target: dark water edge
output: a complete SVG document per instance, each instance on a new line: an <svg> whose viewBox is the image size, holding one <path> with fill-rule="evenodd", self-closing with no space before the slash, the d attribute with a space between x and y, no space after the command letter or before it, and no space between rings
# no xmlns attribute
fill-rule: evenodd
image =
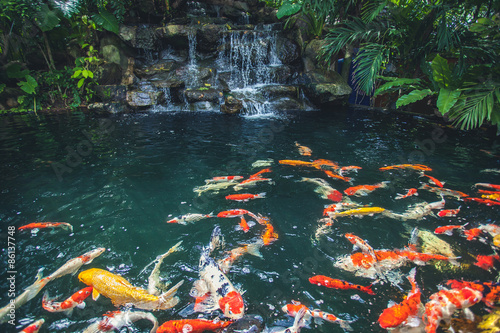
<svg viewBox="0 0 500 333"><path fill-rule="evenodd" d="M44 274L49 274L68 260L98 246L109 249L89 266L107 269L124 276L134 285L146 287L149 270L138 276L145 265L182 239L184 250L166 259L161 274L174 283L184 279L185 283L179 292L180 304L173 309L155 313L160 322L178 318L177 313L191 301L189 290L196 279L201 247L207 245L214 225L220 225L229 250L258 236L262 230L255 225L247 235L235 229L236 220L213 218L186 226L165 224L167 218L187 213L211 213L233 208L242 208L269 216L280 237L278 241L262 250L263 259L247 256L235 264L228 278L243 289L248 313L261 315L269 327L288 318L279 308L294 299L346 319L357 319L352 325L355 331L383 332L375 321L390 299L400 302L406 293L386 284L374 286L377 296L359 294L364 303L350 297L357 293L340 290L326 290L310 284L307 280L310 275L323 274L365 285L371 281L333 267L332 259L350 253L352 247L342 235L349 231L367 240L376 249L403 248L407 243L410 230L414 227L431 230L446 223L498 223L498 208L447 199L447 208L463 207L458 218L428 217L420 221L402 222L386 218L338 219L331 234L317 242L312 239L324 205L330 203L314 193L312 184L297 182L302 177L327 177L315 171L277 165L279 159L308 159L298 154L294 141L312 148L314 158L332 159L342 165L357 165L363 168L354 178L353 185L391 181L391 188L374 192L358 201L401 212L411 203L436 201L440 198L428 191L407 200L394 200L395 195L422 182L415 173L393 175L377 170L382 166L409 162L426 164L435 170L430 174L447 183L445 187L473 194L472 185L477 182L500 183L500 175L479 172L487 168L499 168L500 159L481 150L500 156L500 143L493 130L459 131L421 117L346 108L299 113L278 111L274 116L246 117L197 112L123 114L103 117L82 113L63 115L11 115L0 117L1 181L0 210L1 274L0 285L2 306L8 303L7 258L6 245L8 226L19 226L36 221L65 221L75 226L73 235L64 231L16 232L16 287L21 290L33 282L38 268L45 267ZM223 198L232 191L196 196L192 189L211 177L230 174L247 176L259 170L251 167L253 161L274 158L272 177L276 185L261 184L248 190L252 193L267 192L266 198L245 203L228 202ZM40 305L43 292L17 311L18 328L41 316L47 320L41 332L72 332L84 330L90 320L114 309L109 300L88 301L85 310L76 309L71 317L46 312ZM424 293L423 302L437 289L437 285L451 278L493 280L497 275L474 266L460 271L440 271L432 265L417 267L417 279ZM450 243L466 264L473 264L473 255L493 253L489 246L455 235L440 237ZM83 287L75 276L67 276L48 284L50 296L60 294L62 300ZM304 332L340 332L338 325L326 323ZM341 191L349 185L329 179L331 185ZM148 332L149 324L138 322L136 326L141 332ZM484 305L478 305L472 309L475 314L484 314ZM412 266L408 265L400 270L406 275Z"/></svg>

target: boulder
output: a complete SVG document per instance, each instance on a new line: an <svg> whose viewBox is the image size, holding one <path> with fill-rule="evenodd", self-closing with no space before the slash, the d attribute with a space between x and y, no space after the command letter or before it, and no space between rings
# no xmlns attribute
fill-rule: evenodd
<svg viewBox="0 0 500 333"><path fill-rule="evenodd" d="M155 50L157 47L159 42L158 33L157 34L158 27L156 26L140 25L142 26L129 26L121 25L119 34L120 38L124 41L129 45L135 48L149 50Z"/></svg>
<svg viewBox="0 0 500 333"><path fill-rule="evenodd" d="M134 90L132 91L128 91L126 96L126 100L129 106L134 107L146 107L155 105L160 103L160 98L163 94L158 91L148 91Z"/></svg>
<svg viewBox="0 0 500 333"><path fill-rule="evenodd" d="M98 98L104 102L125 102L127 93L127 87L122 85L96 85L94 89Z"/></svg>
<svg viewBox="0 0 500 333"><path fill-rule="evenodd" d="M145 68L136 68L135 70L135 74L139 77L148 77L161 73L169 72L175 69L176 65L176 61L163 61L150 66Z"/></svg>
<svg viewBox="0 0 500 333"><path fill-rule="evenodd" d="M287 38L278 38L277 43L277 55L280 60L283 64L290 65L296 64L301 60L300 50L299 46L293 41Z"/></svg>
<svg viewBox="0 0 500 333"><path fill-rule="evenodd" d="M189 103L206 102L218 102L220 97L222 97L223 93L217 89L211 88L200 88L196 89L186 89L184 92L186 99Z"/></svg>
<svg viewBox="0 0 500 333"><path fill-rule="evenodd" d="M106 34L100 41L100 51L103 58L107 63L113 63L119 65L124 71L127 67L128 63L128 55L132 51L128 50L124 42L117 36L113 34Z"/></svg>
<svg viewBox="0 0 500 333"><path fill-rule="evenodd" d="M230 95L228 95L225 99L224 103L220 107L221 112L228 114L237 114L243 111L243 103L241 100L237 99Z"/></svg>
<svg viewBox="0 0 500 333"><path fill-rule="evenodd" d="M94 73L94 79L97 81L99 85L113 85L120 84L122 80L123 74L126 71L119 64L115 63L110 63L106 62L98 67Z"/></svg>
<svg viewBox="0 0 500 333"><path fill-rule="evenodd" d="M157 30L160 35L162 40L164 40L167 44L171 45L175 48L180 49L184 49L188 48L189 44L189 33L191 28L186 25L169 24Z"/></svg>
<svg viewBox="0 0 500 333"><path fill-rule="evenodd" d="M296 98L299 94L299 90L297 86L277 85L271 85L265 87L263 93L263 95L270 99L281 97L283 97Z"/></svg>
<svg viewBox="0 0 500 333"><path fill-rule="evenodd" d="M201 27L197 32L197 50L201 52L207 52L205 53L213 52L217 51L223 31L227 30L226 26L220 25L210 24L206 24Z"/></svg>
<svg viewBox="0 0 500 333"><path fill-rule="evenodd" d="M338 73L334 72L331 73L327 76L321 73L315 72L310 72L302 75L302 80L306 96L316 105L323 106L334 104L346 104L352 90L342 77Z"/></svg>
<svg viewBox="0 0 500 333"><path fill-rule="evenodd" d="M128 112L129 110L125 104L120 102L98 102L96 103L92 103L87 106L87 109L90 111L101 114L102 113L121 113Z"/></svg>

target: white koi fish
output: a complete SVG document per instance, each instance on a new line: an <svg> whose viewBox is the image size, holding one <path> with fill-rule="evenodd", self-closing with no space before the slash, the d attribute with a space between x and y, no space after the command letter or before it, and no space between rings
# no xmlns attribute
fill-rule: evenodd
<svg viewBox="0 0 500 333"><path fill-rule="evenodd" d="M93 260L104 252L106 248L97 248L90 251L78 257L71 259L58 269L47 277L52 280L59 278L65 275L71 274L75 274L84 264L90 264Z"/></svg>
<svg viewBox="0 0 500 333"><path fill-rule="evenodd" d="M128 311L121 311L107 312L102 320L94 323L85 329L82 333L94 333L109 332L122 329L120 328L131 326L132 323L142 319L148 320L153 323L153 327L150 331L150 333L156 332L158 327L158 321L156 317L150 312L135 311L126 310Z"/></svg>

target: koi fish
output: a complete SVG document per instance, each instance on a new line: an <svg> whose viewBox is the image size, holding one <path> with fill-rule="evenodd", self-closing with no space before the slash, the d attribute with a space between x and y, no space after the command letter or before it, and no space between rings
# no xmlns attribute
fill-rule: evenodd
<svg viewBox="0 0 500 333"><path fill-rule="evenodd" d="M73 231L73 228L71 224L64 222L35 222L19 227L18 230L20 231L25 230L29 230L49 228L56 228L58 227L64 230L71 232Z"/></svg>
<svg viewBox="0 0 500 333"><path fill-rule="evenodd" d="M266 247L278 239L278 235L274 230L274 228L272 224L271 223L267 223L265 224L266 228L264 232L261 236L263 243Z"/></svg>
<svg viewBox="0 0 500 333"><path fill-rule="evenodd" d="M234 262L242 256L247 253L257 257L262 258L262 255L259 250L264 245L263 241L259 239L254 243L249 244L245 244L241 246L231 250L226 257L218 261L218 264L221 270L226 274L228 273Z"/></svg>
<svg viewBox="0 0 500 333"><path fill-rule="evenodd" d="M422 307L421 300L421 292L416 283L415 277L417 269L413 268L407 277L411 284L412 288L405 299L401 302L390 306L383 311L378 320L380 326L385 329L394 328L406 323L417 320L420 311Z"/></svg>
<svg viewBox="0 0 500 333"><path fill-rule="evenodd" d="M332 178L341 180L346 182L350 182L352 179L353 178L343 176L335 173L333 171L327 170L323 170L323 171L327 176Z"/></svg>
<svg viewBox="0 0 500 333"><path fill-rule="evenodd" d="M317 185L317 186L314 191L319 194L320 194L323 199L329 199L337 202L342 200L342 194L337 190L331 187L329 183L325 180L321 178L314 178L302 177L300 181L303 182L308 182Z"/></svg>
<svg viewBox="0 0 500 333"><path fill-rule="evenodd" d="M476 262L473 264L485 270L489 270L493 268L495 261L500 261L500 256L496 254L494 255L477 255L476 258Z"/></svg>
<svg viewBox="0 0 500 333"><path fill-rule="evenodd" d="M436 214L440 217L453 217L457 215L460 211L460 207L456 209L442 210L441 210Z"/></svg>
<svg viewBox="0 0 500 333"><path fill-rule="evenodd" d="M199 273L200 279L195 282L191 290L190 295L197 298L194 308L195 312L211 312L216 309L220 309L226 317L235 320L243 318L245 305L241 294L233 285L214 260L208 255L220 244L221 234L220 227L216 226L212 233L210 245L202 250L199 265Z"/></svg>
<svg viewBox="0 0 500 333"><path fill-rule="evenodd" d="M484 169L479 172L488 173L486 172L495 173L500 173L500 169Z"/></svg>
<svg viewBox="0 0 500 333"><path fill-rule="evenodd" d="M147 290L149 294L155 295L159 295L162 289L166 289L166 285L161 284L159 280L161 279L159 277L160 273L159 269L164 259L172 253L181 249L181 245L182 241L180 241L171 248L165 253L156 257L156 259L149 264L142 270L140 274L150 265L155 262L155 265L148 279L148 286Z"/></svg>
<svg viewBox="0 0 500 333"><path fill-rule="evenodd" d="M353 289L361 291L367 293L371 295L375 295L372 289L372 283L368 286L363 286L355 284L342 280L338 279L334 279L323 275L315 275L317 276L310 277L309 280L310 283L315 284L319 286L323 286L328 288L348 290L346 289Z"/></svg>
<svg viewBox="0 0 500 333"><path fill-rule="evenodd" d="M274 331L274 333L299 333L301 329L301 328L307 326L308 322L306 319L307 312L305 308L301 308L295 315L294 322L292 326L282 330Z"/></svg>
<svg viewBox="0 0 500 333"><path fill-rule="evenodd" d="M427 185L429 184L423 184L421 188L438 194L442 196L454 197L458 200L469 197L469 195L462 192L445 188L438 187Z"/></svg>
<svg viewBox="0 0 500 333"><path fill-rule="evenodd" d="M272 184L274 183L271 178L254 177L252 178L250 178L243 181L234 186L233 189L236 191L238 191L246 187L250 187L255 185L259 182L269 182L267 183Z"/></svg>
<svg viewBox="0 0 500 333"><path fill-rule="evenodd" d="M473 201L478 203L488 205L486 206L500 205L500 202L495 200L486 199L471 197L467 197L469 198L465 198L464 201Z"/></svg>
<svg viewBox="0 0 500 333"><path fill-rule="evenodd" d="M218 213L217 217L224 218L231 218L238 217L240 218L240 222L239 226L244 232L248 232L250 227L246 221L243 215L245 214L249 214L249 211L242 209L234 209L230 210L224 211Z"/></svg>
<svg viewBox="0 0 500 333"><path fill-rule="evenodd" d="M279 160L279 164L285 165L296 166L309 166L313 167L314 166L312 162L303 161L299 160Z"/></svg>
<svg viewBox="0 0 500 333"><path fill-rule="evenodd" d="M78 275L78 279L85 284L94 288L92 294L94 301L98 298L100 294L110 299L115 306L119 306L131 303L138 308L152 311L169 309L176 305L179 301L178 297L174 296L180 286L182 285L183 281L177 284L168 291L158 296L148 293L147 290L132 285L123 277L102 269L92 268L82 272Z"/></svg>
<svg viewBox="0 0 500 333"><path fill-rule="evenodd" d="M154 315L150 312L134 311L127 310L125 311L118 311L108 312L103 315L104 317L103 319L94 323L85 329L82 333L94 333L109 332L122 329L121 328L130 326L134 322L143 319L149 320L153 324L153 328L149 332L153 333L157 332L158 326L158 321Z"/></svg>
<svg viewBox="0 0 500 333"><path fill-rule="evenodd" d="M164 323L157 329L157 333L201 333L207 331L217 331L226 327L230 325L234 321L230 320L226 321L219 320L217 317L215 320L199 319L192 319L170 320Z"/></svg>
<svg viewBox="0 0 500 333"><path fill-rule="evenodd" d="M352 327L350 325L348 321L341 319L330 313L325 312L315 309L310 309L304 305L297 301L292 301L292 303L287 304L282 307L282 311L286 313L290 316L296 316L300 311L304 310L305 312L304 321L309 322L311 318L316 318L324 320L332 323L336 323L340 325L344 330L352 331Z"/></svg>
<svg viewBox="0 0 500 333"><path fill-rule="evenodd" d="M394 198L397 200L406 198L414 195L417 196L418 196L418 193L416 188L410 188L407 193L403 195L404 194L396 194L398 195Z"/></svg>
<svg viewBox="0 0 500 333"><path fill-rule="evenodd" d="M475 238L480 236L482 232L482 230L478 228L472 228L474 229L463 230L464 234L466 237L466 239L470 241L475 239Z"/></svg>
<svg viewBox="0 0 500 333"><path fill-rule="evenodd" d="M356 166L344 166L339 169L339 173L342 177L346 172L356 171L357 173L357 170L362 169L362 167Z"/></svg>
<svg viewBox="0 0 500 333"><path fill-rule="evenodd" d="M477 282L479 283L474 282L453 280L449 280L445 283L451 287L451 288L456 289L467 287L481 292L483 296L482 301L489 307L493 308L500 299L500 284L496 282L497 283L487 282Z"/></svg>
<svg viewBox="0 0 500 333"><path fill-rule="evenodd" d="M301 145L297 142L295 142L295 146L298 147L299 153L300 155L305 156L310 156L312 155L312 151L309 147Z"/></svg>
<svg viewBox="0 0 500 333"><path fill-rule="evenodd" d="M188 213L188 214L177 217L167 221L167 223L175 223L185 225L191 223L197 222L203 219L214 217L213 213L207 214L200 214Z"/></svg>
<svg viewBox="0 0 500 333"><path fill-rule="evenodd" d="M429 167L421 164L400 164L398 165L393 165L379 168L379 170L384 171L388 170L401 169L411 169L419 171L431 171L433 170Z"/></svg>
<svg viewBox="0 0 500 333"><path fill-rule="evenodd" d="M356 208L343 211L329 212L328 211L328 216L334 219L338 217L346 216L350 216L361 217L367 215L371 216L375 214L384 213L385 209L381 207L362 207L360 208Z"/></svg>
<svg viewBox="0 0 500 333"><path fill-rule="evenodd" d="M332 213L341 211L346 210L350 209L348 208L353 208L359 206L359 205L354 203L340 202L341 203L337 203L329 205L323 210L323 216L329 216L328 212L329 213L332 212Z"/></svg>
<svg viewBox="0 0 500 333"><path fill-rule="evenodd" d="M450 320L455 310L464 310L467 319L473 320L473 315L468 308L482 300L482 294L481 292L468 287L457 289L451 289L451 290L444 288L430 296L430 301L425 304L425 313L423 317L425 324L425 333L436 333L439 324L441 320Z"/></svg>
<svg viewBox="0 0 500 333"><path fill-rule="evenodd" d="M219 183L224 182L233 182L238 181L243 179L245 177L239 176L217 176L219 177L214 177L210 179L206 179L205 182L207 184Z"/></svg>
<svg viewBox="0 0 500 333"><path fill-rule="evenodd" d="M418 265L425 265L428 261L433 260L449 261L452 265L459 266L459 263L455 260L461 257L449 257L437 254L433 254L423 253L411 250L397 250L396 253L401 256L406 257L410 261Z"/></svg>
<svg viewBox="0 0 500 333"><path fill-rule="evenodd" d="M441 188L443 188L443 187L445 183L440 181L434 177L424 174L422 174L421 177L425 177L429 178L430 182L435 185Z"/></svg>
<svg viewBox="0 0 500 333"><path fill-rule="evenodd" d="M494 224L486 224L484 225L479 225L478 228L479 229L490 234L492 236L490 237L495 237L499 235L500 235L500 226L498 226Z"/></svg>
<svg viewBox="0 0 500 333"><path fill-rule="evenodd" d="M43 318L36 321L25 328L21 331L18 333L38 333L42 325L43 325L45 321Z"/></svg>
<svg viewBox="0 0 500 333"><path fill-rule="evenodd" d="M269 159L265 160L258 160L252 163L252 168L263 167L271 166L274 161L273 159Z"/></svg>
<svg viewBox="0 0 500 333"><path fill-rule="evenodd" d="M365 196L369 193L379 188L385 188L389 182L385 181L387 182L382 182L377 184L371 185L360 185L348 188L343 192L347 195L352 196L352 195L359 196Z"/></svg>
<svg viewBox="0 0 500 333"><path fill-rule="evenodd" d="M330 160L324 159L317 159L312 162L312 166L317 169L320 170L321 170L328 169L326 170L332 169L336 170L339 169L339 165L336 163Z"/></svg>
<svg viewBox="0 0 500 333"><path fill-rule="evenodd" d="M14 305L12 308L12 299L7 305L0 309L0 325L8 320L7 314L8 315L12 309L16 310L17 309L35 297L46 284L51 280L49 277L41 278L41 271L44 269L41 269L38 273L36 277L36 281L31 285L26 288L22 294L21 294L13 300Z"/></svg>
<svg viewBox="0 0 500 333"><path fill-rule="evenodd" d="M495 184L483 183L477 183L473 185L475 186L473 187L484 187L498 191L500 191L500 185Z"/></svg>
<svg viewBox="0 0 500 333"><path fill-rule="evenodd" d="M263 193L257 194L249 194L251 193L239 194L228 195L224 198L227 200L239 201L239 202L243 201L247 201L260 198L265 198L266 193L264 191Z"/></svg>
<svg viewBox="0 0 500 333"><path fill-rule="evenodd" d="M233 181L225 181L223 182L219 182L207 184L202 186L198 186L193 189L193 193L194 192L198 193L198 196L201 196L202 193L211 191L215 193L217 193L221 190L225 189L229 187L235 186L235 182Z"/></svg>
<svg viewBox="0 0 500 333"><path fill-rule="evenodd" d="M256 173L249 176L249 179L260 178L261 178L260 175L264 173L268 173L272 172L272 169L270 168L266 168L264 169L263 169Z"/></svg>
<svg viewBox="0 0 500 333"><path fill-rule="evenodd" d="M102 254L106 249L101 247L102 248L97 248L89 251L78 257L69 260L62 266L54 272L47 277L51 280L53 280L69 274L74 274L84 265L90 264L94 259Z"/></svg>
<svg viewBox="0 0 500 333"><path fill-rule="evenodd" d="M500 192L498 192L494 194L485 194L481 195L481 198L493 200L498 201L500 201Z"/></svg>
<svg viewBox="0 0 500 333"><path fill-rule="evenodd" d="M457 229L462 229L463 231L464 227L469 223L467 223L463 225L453 225L441 226L435 229L434 232L436 234L445 234L449 236L453 235L452 234L452 230Z"/></svg>
<svg viewBox="0 0 500 333"><path fill-rule="evenodd" d="M62 302L54 302L54 299L50 299L46 291L42 299L42 307L46 310L50 312L67 312L69 316L75 307L85 308L84 300L91 295L93 287L87 287L80 290L75 293L69 298Z"/></svg>

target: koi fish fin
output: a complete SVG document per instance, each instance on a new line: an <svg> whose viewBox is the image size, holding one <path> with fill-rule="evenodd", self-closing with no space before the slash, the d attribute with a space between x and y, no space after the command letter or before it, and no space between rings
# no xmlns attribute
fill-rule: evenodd
<svg viewBox="0 0 500 333"><path fill-rule="evenodd" d="M461 258L462 257L458 256L460 257L449 258L449 263L455 266L460 266L460 263L456 260Z"/></svg>
<svg viewBox="0 0 500 333"><path fill-rule="evenodd" d="M245 216L241 216L240 224L239 225L240 227L245 233L249 231L250 228L244 217Z"/></svg>
<svg viewBox="0 0 500 333"><path fill-rule="evenodd" d="M189 316L193 314L195 312L194 309L194 304L191 303L178 312L178 315L184 318Z"/></svg>
<svg viewBox="0 0 500 333"><path fill-rule="evenodd" d="M410 316L406 321L406 326L413 327L419 327L421 325L422 321L420 317L416 316Z"/></svg>
<svg viewBox="0 0 500 333"><path fill-rule="evenodd" d="M467 320L474 321L475 317L473 313L469 308L464 308L466 309L463 309L464 316Z"/></svg>
<svg viewBox="0 0 500 333"><path fill-rule="evenodd" d="M96 300L100 297L100 293L94 288L92 291L92 298L94 301L98 301Z"/></svg>
<svg viewBox="0 0 500 333"><path fill-rule="evenodd" d="M350 324L350 323L354 321L352 321L340 320L339 318L338 322L341 327L342 328L347 331L353 331L353 329Z"/></svg>
<svg viewBox="0 0 500 333"><path fill-rule="evenodd" d="M215 226L215 227L212 233L210 243L208 249L208 255L210 255L215 249L219 247L223 247L224 243L224 239L219 226Z"/></svg>
<svg viewBox="0 0 500 333"><path fill-rule="evenodd" d="M373 285L374 284L369 284L371 285L362 288L362 292L363 291L369 294L370 295L375 295L376 293L371 289Z"/></svg>
<svg viewBox="0 0 500 333"><path fill-rule="evenodd" d="M196 312L210 313L219 308L218 302L217 301L212 295L208 294L209 295L204 295L203 297L197 298L193 310Z"/></svg>
<svg viewBox="0 0 500 333"><path fill-rule="evenodd" d="M167 299L173 297L179 288L184 282L184 280L181 280L180 282L175 285L167 291L159 296L159 298L163 299Z"/></svg>
<svg viewBox="0 0 500 333"><path fill-rule="evenodd" d="M209 292L209 288L207 284L204 280L200 279L201 280L196 280L193 284L193 286L191 290L190 291L190 296L197 298L197 297L201 297Z"/></svg>
<svg viewBox="0 0 500 333"><path fill-rule="evenodd" d="M84 301L82 302L77 305L75 306L80 309L84 309L86 307L86 303Z"/></svg>
<svg viewBox="0 0 500 333"><path fill-rule="evenodd" d="M249 244L247 248L248 254L261 258L263 257L259 250L263 245L263 243L262 242L259 242L255 243Z"/></svg>

